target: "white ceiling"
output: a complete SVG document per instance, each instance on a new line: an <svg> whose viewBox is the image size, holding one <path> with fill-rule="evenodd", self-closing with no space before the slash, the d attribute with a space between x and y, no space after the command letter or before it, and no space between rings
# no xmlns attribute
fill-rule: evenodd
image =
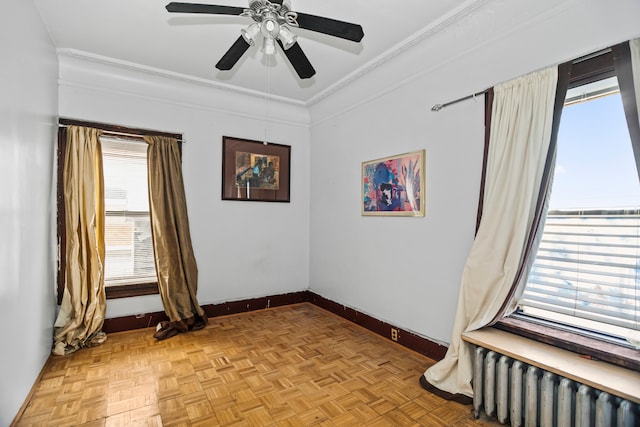
<svg viewBox="0 0 640 427"><path fill-rule="evenodd" d="M309 104L326 96L352 79L391 58L405 47L441 30L461 17L482 6L488 0L444 0L436 1L414 0L393 1L371 0L291 0L291 10L361 24L365 35L360 44L301 29L294 29L300 45L316 70L316 76L301 81L280 49L275 56L265 57L258 44L249 49L231 71L220 71L213 67L240 34L240 30L252 22L249 17L170 13L164 9L169 0L34 0L56 46L61 53L144 69L224 87L272 94L298 103ZM247 0L196 0L200 3L247 7Z"/></svg>

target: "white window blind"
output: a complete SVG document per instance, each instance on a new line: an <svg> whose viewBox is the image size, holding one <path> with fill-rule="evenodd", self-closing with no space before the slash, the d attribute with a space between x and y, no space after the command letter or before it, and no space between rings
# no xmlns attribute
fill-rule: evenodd
<svg viewBox="0 0 640 427"><path fill-rule="evenodd" d="M135 284L156 282L156 276L150 223L148 193L147 166L147 143L130 140L124 141L102 136L101 141L103 157L104 190L105 204L105 245L106 249L105 262L105 286Z"/></svg>
<svg viewBox="0 0 640 427"><path fill-rule="evenodd" d="M623 329L640 330L640 209L605 211L555 211L548 214L539 249L521 303L525 312L578 327L624 338L627 334Z"/></svg>

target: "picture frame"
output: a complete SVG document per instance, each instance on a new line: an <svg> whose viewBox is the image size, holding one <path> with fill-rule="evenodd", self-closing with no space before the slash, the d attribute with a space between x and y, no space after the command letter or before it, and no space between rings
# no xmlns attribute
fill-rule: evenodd
<svg viewBox="0 0 640 427"><path fill-rule="evenodd" d="M222 200L274 202L290 202L290 172L291 150L290 146L227 136L223 136L222 147Z"/></svg>
<svg viewBox="0 0 640 427"><path fill-rule="evenodd" d="M422 150L391 156L362 163L362 181L361 216L402 216L425 217L425 164L426 150Z"/></svg>

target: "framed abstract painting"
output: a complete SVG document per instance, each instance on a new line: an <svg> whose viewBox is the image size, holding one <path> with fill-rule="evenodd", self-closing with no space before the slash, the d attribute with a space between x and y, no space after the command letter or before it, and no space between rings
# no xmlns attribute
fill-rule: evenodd
<svg viewBox="0 0 640 427"><path fill-rule="evenodd" d="M224 136L222 147L222 200L277 202L290 202L290 160L291 146L262 142Z"/></svg>
<svg viewBox="0 0 640 427"><path fill-rule="evenodd" d="M362 191L361 212L363 216L425 216L425 149L413 152L397 155L362 163Z"/></svg>

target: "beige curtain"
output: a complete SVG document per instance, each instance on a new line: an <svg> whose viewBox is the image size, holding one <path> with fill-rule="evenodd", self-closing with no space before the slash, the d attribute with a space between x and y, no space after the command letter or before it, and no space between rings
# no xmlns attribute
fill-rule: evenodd
<svg viewBox="0 0 640 427"><path fill-rule="evenodd" d="M464 268L451 342L444 359L431 367L423 374L427 382L445 392L472 397L472 348L460 338L463 332L478 329L490 323L503 307L505 301L509 298L523 255L535 214L540 185L549 148L551 137L558 70L554 67L513 80L495 87L482 217L477 234Z"/></svg>
<svg viewBox="0 0 640 427"><path fill-rule="evenodd" d="M106 303L104 284L104 208L101 149L99 140L100 130L75 126L68 126L67 131L63 178L66 232L66 245L65 286L60 310L54 326L54 343L53 354L58 355L69 354L83 347L100 344L107 338L101 331L105 317Z"/></svg>
<svg viewBox="0 0 640 427"><path fill-rule="evenodd" d="M154 336L159 339L165 339L178 333L201 328L207 323L207 318L196 297L198 273L197 266L191 243L186 202L183 183L180 149L178 142L174 139L160 136L149 136L144 139L149 144L148 153L148 166L149 196L153 239L158 285L165 312L169 318L169 322L160 323Z"/></svg>

